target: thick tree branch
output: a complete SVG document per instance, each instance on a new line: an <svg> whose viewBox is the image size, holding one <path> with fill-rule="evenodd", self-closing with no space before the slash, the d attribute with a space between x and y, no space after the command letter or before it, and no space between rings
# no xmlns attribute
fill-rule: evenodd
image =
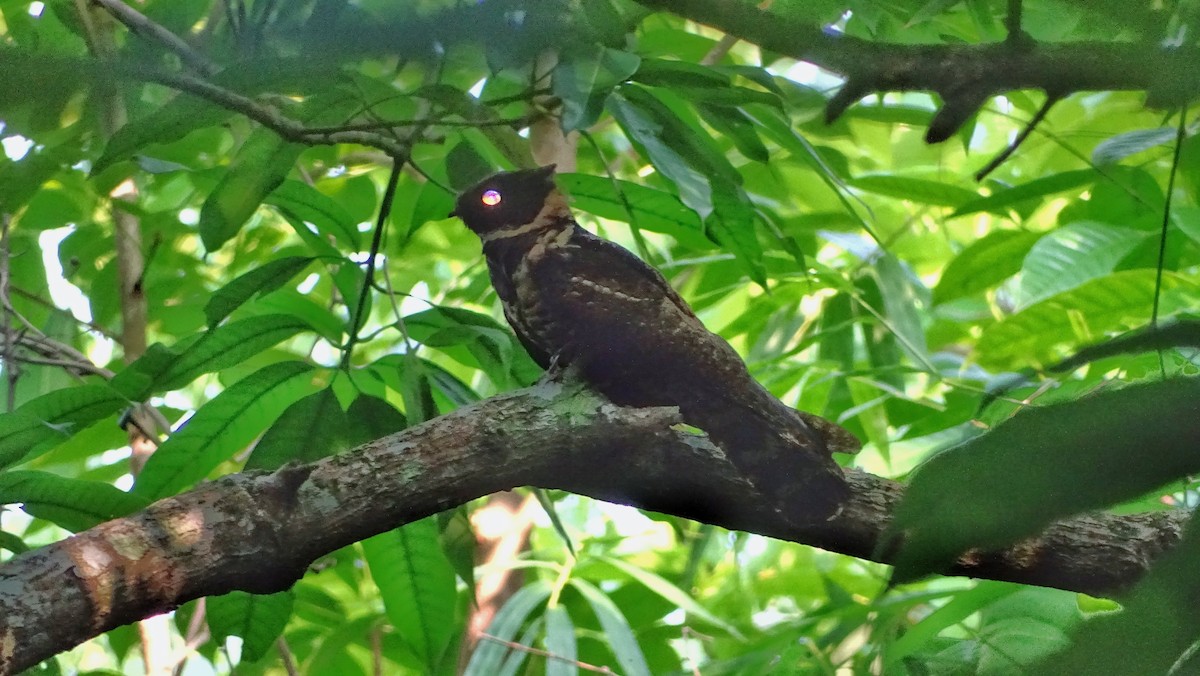
<svg viewBox="0 0 1200 676"><path fill-rule="evenodd" d="M286 467L274 473L231 475L51 545L18 556L0 568L0 673L13 673L102 632L202 596L240 590L270 592L288 588L317 557L351 543L498 490L526 484L565 489L603 499L796 541L868 559L878 558L874 546L903 490L897 483L857 471L847 472L855 495L836 520L807 526L791 525L770 508L705 439L672 430L678 414L671 408L632 409L617 407L576 386L552 383L496 397L312 465ZM1106 595L1126 589L1178 538L1186 517L1183 511L1128 516L1090 515L1056 524L1039 537L1002 552L967 556L952 573L1021 582Z"/></svg>
<svg viewBox="0 0 1200 676"><path fill-rule="evenodd" d="M1182 104L1200 93L1200 71L1193 65L1200 61L1200 49L1193 47L1170 48L1151 43L1094 42L1040 43L1027 39L1011 39L1000 43L969 45L916 45L876 42L826 31L805 21L755 8L752 3L721 0L637 0L640 4L710 26L767 49L811 63L846 77L846 83L827 105L827 119L834 120L852 104L871 92L904 91L936 91L945 104L931 125L927 138L932 142L946 139L991 96L1018 89L1040 89L1055 99L1079 91L1146 90L1153 105L1167 107Z"/></svg>

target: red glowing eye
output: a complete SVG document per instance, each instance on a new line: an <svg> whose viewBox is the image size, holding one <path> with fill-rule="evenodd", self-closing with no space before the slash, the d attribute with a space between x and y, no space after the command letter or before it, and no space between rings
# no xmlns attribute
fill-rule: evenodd
<svg viewBox="0 0 1200 676"><path fill-rule="evenodd" d="M501 194L495 190L486 190L481 197L481 202L488 207L498 205L502 200Z"/></svg>

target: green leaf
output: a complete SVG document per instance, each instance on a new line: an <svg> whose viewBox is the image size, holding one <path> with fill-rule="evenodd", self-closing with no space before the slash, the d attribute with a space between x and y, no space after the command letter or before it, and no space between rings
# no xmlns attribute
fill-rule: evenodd
<svg viewBox="0 0 1200 676"><path fill-rule="evenodd" d="M925 179L888 174L878 174L860 176L849 181L850 186L868 192L923 204L951 207L958 207L978 196L976 192L951 184Z"/></svg>
<svg viewBox="0 0 1200 676"><path fill-rule="evenodd" d="M292 614L295 598L294 591L289 590L267 595L261 595L238 591L219 596L208 597L205 607L207 624L219 645L231 636L242 637L242 665L253 664L263 658L273 646L276 639L281 636Z"/></svg>
<svg viewBox="0 0 1200 676"><path fill-rule="evenodd" d="M175 493L202 479L220 464L241 451L295 401L318 390L322 384L311 366L300 361L287 361L269 365L233 384L204 405L152 455L135 483L134 493L150 499L159 499Z"/></svg>
<svg viewBox="0 0 1200 676"><path fill-rule="evenodd" d="M205 306L205 315L210 329L218 324L236 309L257 295L264 295L280 288L301 271L316 258L312 257L289 256L272 260L236 278L214 292Z"/></svg>
<svg viewBox="0 0 1200 676"><path fill-rule="evenodd" d="M760 138L755 124L740 108L702 103L699 107L704 116L705 121L730 140L741 153L749 159L766 163L770 158L770 153Z"/></svg>
<svg viewBox="0 0 1200 676"><path fill-rule="evenodd" d="M182 353L176 354L160 346L153 348L114 378L113 387L124 393L132 400L143 400L156 391L169 391L183 387L201 375L237 365L273 346L311 328L305 322L291 315L265 315L235 321L210 329L191 341Z"/></svg>
<svg viewBox="0 0 1200 676"><path fill-rule="evenodd" d="M1095 343L1105 332L1144 323L1153 299L1156 277L1153 270L1130 270L1115 273L1089 281L1074 289L1039 302L985 329L975 347L974 358L981 365L992 370L1007 370L1057 361L1060 346L1066 343ZM1197 306L1197 284L1188 278L1167 272L1162 279L1163 296L1162 313L1165 317L1177 309Z"/></svg>
<svg viewBox="0 0 1200 676"><path fill-rule="evenodd" d="M349 427L350 441L355 446L378 439L402 430L407 426L407 418L386 400L366 394L359 394L350 405L346 412L346 423Z"/></svg>
<svg viewBox="0 0 1200 676"><path fill-rule="evenodd" d="M944 269L939 282L933 293L933 301L935 305L972 295L989 288L1014 275L1019 271L1026 254L1043 234L1022 231L998 230L992 232L963 249Z"/></svg>
<svg viewBox="0 0 1200 676"><path fill-rule="evenodd" d="M0 531L0 550L7 550L14 554L22 554L30 549L20 538L13 534L6 531Z"/></svg>
<svg viewBox="0 0 1200 676"><path fill-rule="evenodd" d="M673 194L628 181L614 181L608 178L581 174L559 174L556 178L557 183L571 195L573 207L603 218L635 224L640 229L667 234L694 248L704 249L711 246L703 234L703 226L695 211L691 210ZM618 188L624 196L624 202L618 192Z"/></svg>
<svg viewBox="0 0 1200 676"><path fill-rule="evenodd" d="M587 582L576 578L569 582L583 596L596 615L623 673L632 676L650 676L651 672L641 648L626 618L619 608L599 589Z"/></svg>
<svg viewBox="0 0 1200 676"><path fill-rule="evenodd" d="M1023 202L1071 190L1094 183L1101 175L1093 169L1084 169L1058 173L1040 178L1012 187L994 191L991 195L970 200L960 205L950 217L956 217L984 211L1003 213L1006 209L1013 208Z"/></svg>
<svg viewBox="0 0 1200 676"><path fill-rule="evenodd" d="M687 593L662 577L654 573L617 558L602 556L598 558L628 575L651 591L668 601L683 611L702 621L707 623L736 638L742 637L736 628L709 611Z"/></svg>
<svg viewBox="0 0 1200 676"><path fill-rule="evenodd" d="M301 144L286 142L273 132L265 129L258 129L252 133L233 160L227 172L207 199L201 209L198 226L205 249L210 252L215 251L236 235L268 195L280 185L306 146Z"/></svg>
<svg viewBox="0 0 1200 676"><path fill-rule="evenodd" d="M389 620L404 642L430 672L435 672L453 632L456 597L454 571L440 546L435 518L429 517L362 541L362 546L372 577L380 591Z"/></svg>
<svg viewBox="0 0 1200 676"><path fill-rule="evenodd" d="M147 506L147 500L120 490L108 483L68 478L42 471L8 471L0 474L0 505L22 503L25 511L34 516L45 519L73 532L85 530L105 521L130 514Z"/></svg>
<svg viewBox="0 0 1200 676"><path fill-rule="evenodd" d="M888 325L898 338L900 345L916 363L925 363L928 359L928 351L921 319L918 309L925 304L921 302L928 297L923 287L918 288L920 281L906 271L900 262L892 254L885 254L877 260L875 267Z"/></svg>
<svg viewBox="0 0 1200 676"><path fill-rule="evenodd" d="M547 607L544 616L546 628L545 647L551 656L546 658L545 667L546 676L574 676L579 672L574 663L577 661L577 645L574 625L566 609L559 605Z"/></svg>
<svg viewBox="0 0 1200 676"><path fill-rule="evenodd" d="M201 98L181 92L169 102L149 115L129 122L120 128L107 142L101 155L94 164L90 173L94 177L116 163L131 158L136 152L152 145L171 143L182 138L192 131L213 126L232 116L232 111Z"/></svg>
<svg viewBox="0 0 1200 676"><path fill-rule="evenodd" d="M353 218L341 204L308 184L294 180L283 180L263 198L261 202L275 206L289 213L296 218L313 224L321 235L333 236L347 251L358 251L361 246L361 235ZM285 175L290 165L283 166L284 149L280 149L279 164L271 164L277 169L282 169Z"/></svg>
<svg viewBox="0 0 1200 676"><path fill-rule="evenodd" d="M502 641L512 641L531 614L546 601L551 592L550 584L542 580L535 580L520 589L508 599L489 624L486 633ZM495 641L483 640L477 644L462 676L493 676L498 670L509 648Z"/></svg>
<svg viewBox="0 0 1200 676"><path fill-rule="evenodd" d="M129 405L130 401L106 385L82 385L48 393L31 400L14 411L0 416L0 467L6 467L24 459L29 460L44 454L95 422L112 415Z"/></svg>
<svg viewBox="0 0 1200 676"><path fill-rule="evenodd" d="M612 88L628 79L639 67L641 59L635 54L598 45L583 45L562 53L553 73L552 92L562 100L563 112L560 124L565 132L588 128L595 123Z"/></svg>
<svg viewBox="0 0 1200 676"><path fill-rule="evenodd" d="M331 386L316 393L303 398L289 406L269 428L255 446L245 465L246 470L254 469L275 470L290 461L307 463L329 456L350 448L351 442L348 437L353 429L348 417L339 404Z"/></svg>
<svg viewBox="0 0 1200 676"><path fill-rule="evenodd" d="M1092 153L1092 162L1097 165L1105 165L1114 164L1133 155L1146 150L1173 143L1179 134L1175 127L1160 127L1153 129L1140 129L1120 133L1108 138L1096 145Z"/></svg>
<svg viewBox="0 0 1200 676"><path fill-rule="evenodd" d="M1016 593L1023 588L1015 584L981 581L976 587L956 593L948 602L907 628L904 633L884 646L884 666L890 669L900 669L904 659L924 649L944 630L963 622L986 606Z"/></svg>
<svg viewBox="0 0 1200 676"><path fill-rule="evenodd" d="M1076 287L1088 281L1110 273L1125 256L1148 237L1148 233L1091 221L1071 223L1056 229L1041 238L1033 245L1022 266L1016 301L1017 308L1024 308L1036 302Z"/></svg>
<svg viewBox="0 0 1200 676"><path fill-rule="evenodd" d="M1200 440L1200 378L1182 378L1104 391L1077 401L1027 409L985 434L935 456L919 468L896 512L890 535L903 537L895 562L894 581L904 581L942 570L969 548L996 549L1038 532L1056 519L1129 500L1200 469L1195 449Z"/></svg>

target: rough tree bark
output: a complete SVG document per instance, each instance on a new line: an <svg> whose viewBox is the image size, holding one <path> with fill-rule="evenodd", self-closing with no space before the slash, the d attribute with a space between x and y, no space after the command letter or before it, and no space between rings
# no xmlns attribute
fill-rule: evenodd
<svg viewBox="0 0 1200 676"><path fill-rule="evenodd" d="M332 458L271 473L230 475L46 547L20 555L0 568L0 673L13 673L112 628L175 607L191 599L233 591L272 592L288 588L315 559L337 548L487 494L521 485L560 488L606 500L808 544L864 558L881 560L875 546L903 489L895 482L858 471L847 472L855 494L840 516L824 524L792 527L763 501L706 439L672 429L679 416L672 408L622 409L573 384L550 383L498 396ZM977 555L948 573L1042 585L1101 595L1120 592L1138 579L1156 557L1177 540L1187 517L1182 511L1128 516L1088 515L1055 524L1040 536L1001 552Z"/></svg>

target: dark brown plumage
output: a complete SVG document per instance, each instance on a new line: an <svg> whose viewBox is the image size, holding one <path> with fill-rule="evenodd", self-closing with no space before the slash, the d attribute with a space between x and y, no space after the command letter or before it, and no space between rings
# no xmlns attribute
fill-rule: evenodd
<svg viewBox="0 0 1200 676"><path fill-rule="evenodd" d="M553 166L540 169L496 174L460 194L454 214L481 238L493 286L502 301L506 317L531 356L545 369L556 360L559 366L576 365L588 383L616 403L631 406L675 405L688 423L705 431L724 451L737 468L793 518L823 519L834 513L849 493L841 470L828 454L831 440L842 445L854 438L836 425L785 406L751 377L742 359L723 338L707 330L686 303L656 270L625 249L591 234L576 224L564 196L552 182Z"/></svg>

